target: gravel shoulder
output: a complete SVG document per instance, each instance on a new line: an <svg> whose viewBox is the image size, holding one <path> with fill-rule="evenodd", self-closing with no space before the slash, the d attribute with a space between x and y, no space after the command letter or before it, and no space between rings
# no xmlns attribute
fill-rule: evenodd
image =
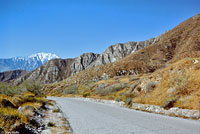
<svg viewBox="0 0 200 134"><path fill-rule="evenodd" d="M200 130L200 120L192 120L173 117L139 111L121 107L117 105L99 103L95 102L88 101L84 101L80 99L72 98L53 97L49 97L49 99L54 100L60 105L62 110L66 115L69 122L72 128L74 134L139 134L143 133L154 134L166 134L170 133L173 134L188 134L186 133L195 134L199 134Z"/></svg>
<svg viewBox="0 0 200 134"><path fill-rule="evenodd" d="M45 126L45 130L43 130L41 134L68 134L70 131L70 127L66 119L64 114L60 109L58 105L57 105L55 101L49 100L47 105L46 106L47 108L44 119L43 118L43 123Z"/></svg>

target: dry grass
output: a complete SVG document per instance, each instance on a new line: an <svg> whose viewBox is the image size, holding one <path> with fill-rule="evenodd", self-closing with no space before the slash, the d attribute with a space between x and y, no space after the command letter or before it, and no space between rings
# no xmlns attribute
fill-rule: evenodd
<svg viewBox="0 0 200 134"><path fill-rule="evenodd" d="M17 107L17 105L13 100L13 98L6 95L0 94L0 103L1 107L7 107L8 106L13 107Z"/></svg>
<svg viewBox="0 0 200 134"><path fill-rule="evenodd" d="M81 84L77 84L77 93L72 95L67 96L80 96L102 99L113 99L117 100L124 101L128 104L133 99L134 102L163 106L163 105L171 100L175 100L173 106L175 107L200 110L200 69L200 58L186 58L171 64L166 67L149 74L132 76L123 76L116 78L111 78L107 80L102 80L95 82L88 82ZM118 90L110 92L104 92L104 90L108 89L116 84L122 83L127 82L127 86ZM107 85L102 87L102 91L104 95L102 97L101 93L96 92L96 88L100 85ZM62 82L62 87L69 85ZM84 96L85 92L88 95ZM54 93L56 94L56 90Z"/></svg>
<svg viewBox="0 0 200 134"><path fill-rule="evenodd" d="M23 98L35 97L35 94L31 93L32 92L28 92L23 94Z"/></svg>
<svg viewBox="0 0 200 134"><path fill-rule="evenodd" d="M6 131L10 130L12 126L12 125L17 123L20 124L27 123L27 119L20 113L15 109L11 108L1 108L0 111L0 127L4 129Z"/></svg>
<svg viewBox="0 0 200 134"><path fill-rule="evenodd" d="M160 71L158 71L152 74L151 77L152 80L157 80L155 79L160 78L160 80L158 84L154 90L150 93L148 95L144 94L135 98L134 101L140 103L144 103L162 106L165 101L175 98L177 98L176 102L174 104L175 107L177 107L189 109L193 109L200 110L200 81L199 74L200 76L200 71L199 69L195 69L200 63L195 64L193 63L194 59L190 58L192 59L184 59L179 61ZM200 61L200 58L195 59L199 61Z"/></svg>
<svg viewBox="0 0 200 134"><path fill-rule="evenodd" d="M78 95L76 96L84 95L84 93L88 93L87 97L101 98L106 99L115 99L124 101L127 103L136 102L163 106L170 102L173 102L172 106L183 108L200 110L200 61L200 41L200 13L180 24L173 29L163 34L160 40L154 44L138 51L114 63L92 67L68 78L58 83L45 86L45 94L58 96L62 96L64 90L69 87L75 85L79 88L75 94L70 94L67 96L71 96ZM102 89L118 83L124 83L128 83L127 87L107 94L103 96L96 92L96 89L99 85L106 84L108 85ZM101 80L100 78L104 73L109 76L109 80Z"/></svg>
<svg viewBox="0 0 200 134"><path fill-rule="evenodd" d="M1 128L5 131L3 132L11 131L18 127L18 126L22 126L29 123L31 117L33 117L34 113L34 111L40 108L46 101L47 100L43 97L34 96L36 95L34 94L29 92L21 95L17 95L9 96L2 94L0 94L0 128Z"/></svg>
<svg viewBox="0 0 200 134"><path fill-rule="evenodd" d="M97 82L105 72L111 79L115 76L123 75L142 74L151 73L159 69L164 68L169 64L174 63L179 60L188 57L192 58L195 57L200 57L200 31L200 14L199 14L185 21L177 26L171 30L167 32L162 35L160 40L152 45L138 51L122 59L113 63L89 68L62 81L58 83L50 85L47 85L45 89L48 94L52 94L54 95L62 93L63 89L70 86L90 82ZM55 89L57 91L51 91Z"/></svg>
<svg viewBox="0 0 200 134"><path fill-rule="evenodd" d="M28 107L26 106L32 107L36 110L40 108L42 105L41 103L35 102L26 102L21 105L23 107Z"/></svg>

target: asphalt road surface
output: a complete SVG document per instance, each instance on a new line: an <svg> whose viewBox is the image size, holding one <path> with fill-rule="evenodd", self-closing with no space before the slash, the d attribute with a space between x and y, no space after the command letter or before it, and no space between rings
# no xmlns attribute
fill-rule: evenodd
<svg viewBox="0 0 200 134"><path fill-rule="evenodd" d="M166 116L144 112L129 109L111 105L93 102L84 101L79 99L73 98L65 98L49 97L49 99L55 100L61 107L62 111L66 114L68 120L72 128L74 134L200 134L200 120L191 120L185 119Z"/></svg>

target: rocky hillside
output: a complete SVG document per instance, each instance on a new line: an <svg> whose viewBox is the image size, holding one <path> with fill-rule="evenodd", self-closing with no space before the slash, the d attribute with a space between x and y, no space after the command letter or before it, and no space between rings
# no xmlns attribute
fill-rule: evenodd
<svg viewBox="0 0 200 134"><path fill-rule="evenodd" d="M80 72L85 69L100 65L111 63L118 60L123 58L128 55L137 51L138 50L155 43L160 40L160 36L157 36L159 37L149 39L149 40L139 42L135 42L121 43L113 45L106 49L102 54L86 53L73 59L61 59L51 60L46 63L42 66L36 69L25 76L22 77L16 80L15 83L18 84L22 83L25 80L37 80L39 83L44 84L58 82L67 78L70 76Z"/></svg>
<svg viewBox="0 0 200 134"><path fill-rule="evenodd" d="M48 53L36 53L38 54L34 54L30 56L24 57L17 57L5 59L0 59L0 72L14 70L22 70L31 71L40 66L49 60L59 58L59 57L54 54Z"/></svg>
<svg viewBox="0 0 200 134"><path fill-rule="evenodd" d="M200 110L200 84L199 86L200 81L199 77L200 71L200 14L199 14L181 23L173 29L163 34L159 41L136 52L127 56L124 58L113 63L89 68L62 81L57 83L46 85L43 90L45 94L56 96L78 96L108 99L119 101L123 101L126 105L130 106L134 103L157 105L167 110L173 108L177 110L178 108ZM191 113L192 116L196 116L195 113Z"/></svg>
<svg viewBox="0 0 200 134"><path fill-rule="evenodd" d="M44 84L57 82L65 79L73 74L74 74L83 70L86 68L97 58L98 54L90 53L86 53L82 55L73 59L54 59L47 62L45 64L29 73L19 78L13 83L18 84L19 84L25 81L25 80L30 81L36 81L39 83Z"/></svg>
<svg viewBox="0 0 200 134"><path fill-rule="evenodd" d="M70 67L70 68L72 72L72 74L75 74L81 71L86 69L87 68L95 61L96 61L99 55L100 54L88 53L84 53L86 54L82 54L81 56L75 58L73 63Z"/></svg>
<svg viewBox="0 0 200 134"><path fill-rule="evenodd" d="M200 14L195 15L197 16L192 17L185 21L180 24L171 30L165 33L161 36L160 40L151 45L137 51L129 55L124 58L113 63L98 66L89 68L75 75L74 75L59 83L59 87L63 88L73 84L84 83L90 81L97 81L106 78L111 78L116 76L127 75L132 75L152 73L156 70L164 68L177 61L184 58L193 58L200 57Z"/></svg>
<svg viewBox="0 0 200 134"><path fill-rule="evenodd" d="M144 48L150 45L155 43L160 40L161 35L155 38L152 38L148 40L144 41L134 42L120 43L113 45L106 49L103 53L99 55L97 59L91 64L91 66L95 66L111 63L123 58L139 50L140 49Z"/></svg>
<svg viewBox="0 0 200 134"><path fill-rule="evenodd" d="M24 75L28 73L27 71L21 70L16 70L12 71L0 72L0 82L8 82L15 79L19 78L19 77Z"/></svg>

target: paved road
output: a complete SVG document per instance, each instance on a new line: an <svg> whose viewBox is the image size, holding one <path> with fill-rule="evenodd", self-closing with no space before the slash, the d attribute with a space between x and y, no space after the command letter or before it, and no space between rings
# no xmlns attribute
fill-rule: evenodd
<svg viewBox="0 0 200 134"><path fill-rule="evenodd" d="M59 98L51 97L50 99L55 100L61 107L64 113L66 114L71 126L73 130L73 134L200 134L200 121L197 121L171 117L155 114L144 112L129 109L111 105L107 104L102 104L94 102L88 102L73 98Z"/></svg>

